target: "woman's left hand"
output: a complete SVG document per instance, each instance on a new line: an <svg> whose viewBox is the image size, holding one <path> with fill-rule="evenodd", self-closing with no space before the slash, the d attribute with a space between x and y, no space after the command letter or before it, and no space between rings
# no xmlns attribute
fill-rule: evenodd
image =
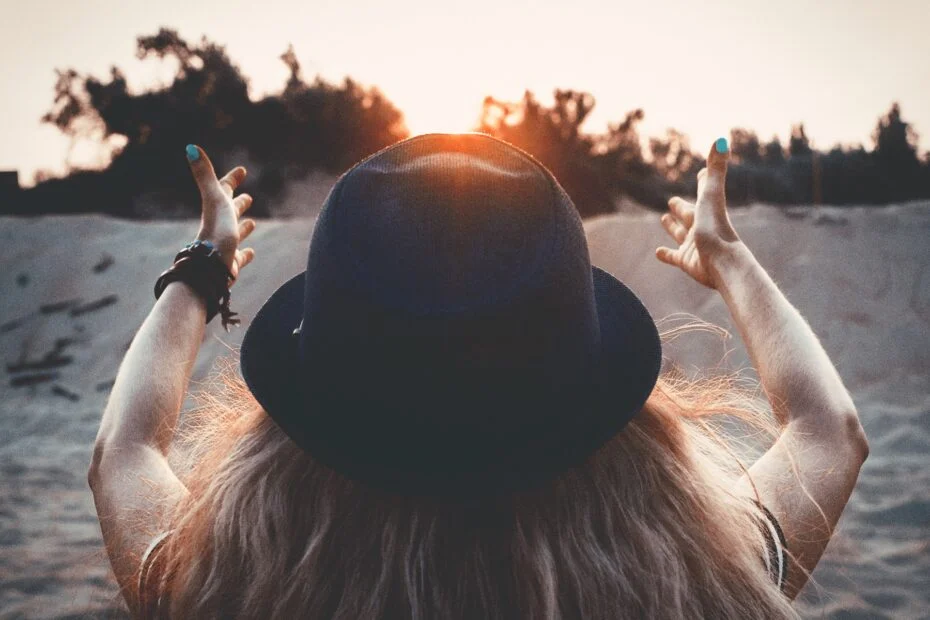
<svg viewBox="0 0 930 620"><path fill-rule="evenodd" d="M196 239L211 242L220 252L224 262L232 275L237 278L240 271L253 260L255 253L252 248L239 249L241 242L255 229L256 223L251 219L239 219L252 203L251 196L243 193L234 198L233 194L246 176L246 169L240 165L218 180L212 164L204 151L197 146L187 145L187 156L202 199L202 216L200 230Z"/></svg>

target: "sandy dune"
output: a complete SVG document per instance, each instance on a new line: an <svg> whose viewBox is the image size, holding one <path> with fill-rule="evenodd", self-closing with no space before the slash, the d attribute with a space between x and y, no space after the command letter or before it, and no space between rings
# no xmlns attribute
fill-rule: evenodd
<svg viewBox="0 0 930 620"><path fill-rule="evenodd" d="M196 233L195 222L128 222L89 216L0 220L0 339L5 373L0 395L0 618L120 617L118 595L110 580L90 493L86 485L86 470L101 411L122 354L152 304L152 283L179 247ZM930 462L930 204L874 209L778 210L759 206L734 214L736 227L819 335L853 394L871 441L872 453L834 540L815 575L818 586L808 586L800 606L806 617L857 618L913 618L930 615ZM656 214L610 216L587 223L593 262L616 274L641 295L655 318L686 311L733 330L720 298L653 259L653 248L664 241ZM252 238L259 257L233 290L233 307L247 320L281 281L303 269L312 220L263 222ZM738 336L724 344L710 336L688 336L668 351L670 359L686 367L718 363L727 347L731 367L744 367L748 362ZM216 357L239 345L242 330L226 334L217 324L209 328L196 369L196 378L204 377Z"/></svg>

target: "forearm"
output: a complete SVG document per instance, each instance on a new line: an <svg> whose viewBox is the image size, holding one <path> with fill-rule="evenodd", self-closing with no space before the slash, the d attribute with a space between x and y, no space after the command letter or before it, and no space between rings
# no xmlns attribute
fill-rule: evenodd
<svg viewBox="0 0 930 620"><path fill-rule="evenodd" d="M165 454L173 437L184 396L205 329L206 305L193 290L181 282L174 282L168 285L135 336L122 362L104 413L97 439L99 446L119 447L136 444L151 445Z"/></svg>
<svg viewBox="0 0 930 620"><path fill-rule="evenodd" d="M799 422L807 432L842 433L856 416L854 404L839 375L819 341L808 324L782 293L745 245L738 242L732 244L714 260L717 287L728 307L740 332L777 417L784 424Z"/></svg>

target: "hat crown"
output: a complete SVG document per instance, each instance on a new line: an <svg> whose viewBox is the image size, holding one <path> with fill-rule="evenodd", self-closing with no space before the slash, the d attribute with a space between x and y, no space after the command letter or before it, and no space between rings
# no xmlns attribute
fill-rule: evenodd
<svg viewBox="0 0 930 620"><path fill-rule="evenodd" d="M423 316L475 312L511 301L532 291L551 276L553 251L571 252L577 258L575 267L582 276L591 268L580 217L549 172L520 150L482 134L428 134L396 144L361 162L340 179L322 212L308 262L308 273L324 273L361 297L386 308ZM555 247L566 240L575 247Z"/></svg>
<svg viewBox="0 0 930 620"><path fill-rule="evenodd" d="M583 227L573 203L548 170L520 149L484 134L429 134L400 142L366 159L341 176L326 201L313 234L305 273L284 284L257 314L242 344L242 368L246 382L272 417L297 444L344 475L387 490L429 494L497 492L526 487L546 479L583 459L627 422L645 400L657 377L661 351L655 326L641 302L620 282L591 265Z"/></svg>
<svg viewBox="0 0 930 620"><path fill-rule="evenodd" d="M333 359L361 354L380 375L441 372L448 368L485 374L498 371L547 377L546 381L569 380L584 369L599 336L588 252L581 221L571 202L545 168L520 150L482 134L429 134L394 145L360 163L340 179L328 199L314 233L307 264L301 351L334 366ZM353 333L343 333L347 316L355 316Z"/></svg>

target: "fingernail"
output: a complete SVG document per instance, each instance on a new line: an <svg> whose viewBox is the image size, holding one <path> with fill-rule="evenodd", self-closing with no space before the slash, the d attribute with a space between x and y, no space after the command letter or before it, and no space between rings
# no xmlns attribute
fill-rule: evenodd
<svg viewBox="0 0 930 620"><path fill-rule="evenodd" d="M715 144L715 148L718 153L722 154L726 154L728 151L728 143L726 138L722 137L716 140Z"/></svg>
<svg viewBox="0 0 930 620"><path fill-rule="evenodd" d="M198 149L192 144L186 145L186 153L187 159L191 162L197 161L200 156Z"/></svg>

